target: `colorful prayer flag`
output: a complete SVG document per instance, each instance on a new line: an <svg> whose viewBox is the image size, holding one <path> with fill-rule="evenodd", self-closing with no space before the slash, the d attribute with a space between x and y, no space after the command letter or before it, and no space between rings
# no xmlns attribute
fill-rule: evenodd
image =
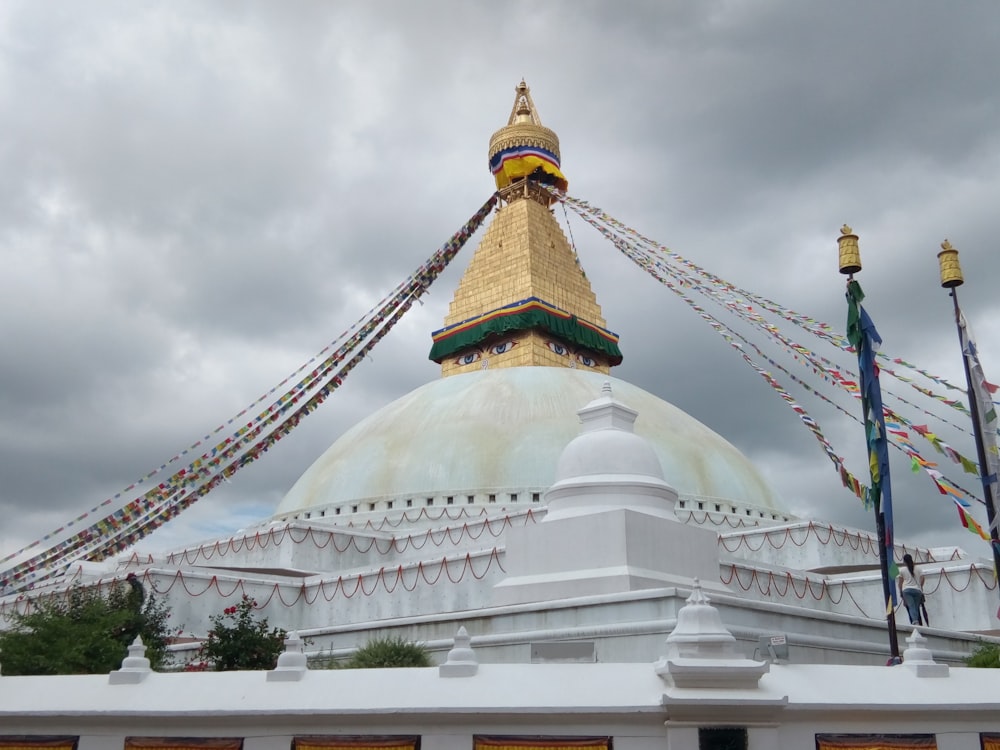
<svg viewBox="0 0 1000 750"><path fill-rule="evenodd" d="M963 507L956 500L956 505L962 525L972 533L976 533L984 540L989 541L990 537L976 521L971 515L967 513Z"/></svg>
<svg viewBox="0 0 1000 750"><path fill-rule="evenodd" d="M851 278L847 287L848 314L847 327L847 338L857 352L859 367L859 378L866 435L868 439L871 480L869 495L876 514L881 513L884 520L886 558L892 562L894 545L892 498L884 411L876 361L876 350L882 342L873 322L861 304L864 294L858 282ZM896 601L895 586L890 586L891 603Z"/></svg>

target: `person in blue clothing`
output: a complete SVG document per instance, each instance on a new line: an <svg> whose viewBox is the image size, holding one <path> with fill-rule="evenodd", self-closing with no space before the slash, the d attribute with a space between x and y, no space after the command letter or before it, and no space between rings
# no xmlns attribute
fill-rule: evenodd
<svg viewBox="0 0 1000 750"><path fill-rule="evenodd" d="M916 574L913 558L909 553L903 555L904 566L899 568L899 574L897 578L897 585L908 614L911 624L923 625L925 624L921 616L921 606L925 600L922 588L925 576Z"/></svg>

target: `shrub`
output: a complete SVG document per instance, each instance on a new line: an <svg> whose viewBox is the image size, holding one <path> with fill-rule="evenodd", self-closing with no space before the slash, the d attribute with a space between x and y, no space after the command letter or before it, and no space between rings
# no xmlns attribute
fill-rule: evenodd
<svg viewBox="0 0 1000 750"><path fill-rule="evenodd" d="M431 666L431 660L425 647L421 644L409 642L400 637L390 637L370 640L345 662L342 666L349 669L370 668L425 667Z"/></svg>
<svg viewBox="0 0 1000 750"><path fill-rule="evenodd" d="M270 628L266 618L257 618L254 614L255 601L244 594L239 604L224 609L223 614L210 617L212 627L200 651L204 667L210 667L216 671L273 669L283 648L286 632L278 627Z"/></svg>
<svg viewBox="0 0 1000 750"><path fill-rule="evenodd" d="M965 660L965 664L970 667L979 668L1000 668L1000 644L983 642L981 641L975 650Z"/></svg>
<svg viewBox="0 0 1000 750"><path fill-rule="evenodd" d="M96 587L74 586L64 596L56 595L34 601L32 610L25 614L13 614L11 630L0 633L0 648L4 675L40 675L106 673L119 669L129 646L138 635L142 638L152 669L160 668L168 662L167 646L173 634L167 627L169 609L152 595L146 600L142 584L131 575L126 586L116 583L104 594Z"/></svg>

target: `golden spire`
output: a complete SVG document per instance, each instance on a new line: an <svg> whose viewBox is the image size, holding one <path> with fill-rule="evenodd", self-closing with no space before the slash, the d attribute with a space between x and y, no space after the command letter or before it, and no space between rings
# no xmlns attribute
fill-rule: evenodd
<svg viewBox="0 0 1000 750"><path fill-rule="evenodd" d="M606 373L621 360L617 335L608 330L592 288L549 205L555 200L546 186L565 189L566 182L559 165L559 142L555 132L541 125L526 82L519 83L508 124L490 138L490 162L503 202L458 286L441 330L435 332L430 358L441 364L443 376L488 368L528 366L574 367Z"/></svg>
<svg viewBox="0 0 1000 750"><path fill-rule="evenodd" d="M525 123L541 126L542 124L536 108L530 94L530 90L523 78L520 83L515 87L516 94L515 99L508 122L508 126ZM556 146L558 149L558 139L556 139Z"/></svg>
<svg viewBox="0 0 1000 750"><path fill-rule="evenodd" d="M527 84L522 80L515 89L515 98L507 125L494 133L489 142L489 165L498 189L505 200L515 200L522 197L530 197L547 205L555 200L547 191L531 188L530 181L554 186L565 191L569 184L560 169L560 153L558 137L554 131L542 125ZM526 182L521 182L528 177L533 178Z"/></svg>

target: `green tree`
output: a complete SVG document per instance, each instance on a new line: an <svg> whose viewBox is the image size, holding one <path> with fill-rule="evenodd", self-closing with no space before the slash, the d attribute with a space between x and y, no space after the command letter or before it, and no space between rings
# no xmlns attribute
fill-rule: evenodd
<svg viewBox="0 0 1000 750"><path fill-rule="evenodd" d="M975 650L965 660L965 664L970 667L979 668L1000 668L1000 644L981 641Z"/></svg>
<svg viewBox="0 0 1000 750"><path fill-rule="evenodd" d="M74 586L64 595L54 595L34 601L29 612L11 615L12 627L0 633L0 662L5 675L41 675L106 673L120 668L122 660L127 656L127 648L137 636L141 636L152 668L157 669L168 661L167 646L174 634L168 627L169 609L152 595L146 600L141 584L131 575L127 585L115 584L103 594L97 587Z"/></svg>
<svg viewBox="0 0 1000 750"><path fill-rule="evenodd" d="M255 601L245 594L239 603L224 610L222 614L210 617L212 627L205 642L200 649L201 663L189 666L191 670L210 669L217 671L273 669L283 648L286 632L278 627L270 628L266 618L258 618L254 615Z"/></svg>
<svg viewBox="0 0 1000 750"><path fill-rule="evenodd" d="M369 641L350 657L342 666L349 669L368 668L422 667L431 666L431 661L425 645L409 642L400 637L375 638Z"/></svg>

